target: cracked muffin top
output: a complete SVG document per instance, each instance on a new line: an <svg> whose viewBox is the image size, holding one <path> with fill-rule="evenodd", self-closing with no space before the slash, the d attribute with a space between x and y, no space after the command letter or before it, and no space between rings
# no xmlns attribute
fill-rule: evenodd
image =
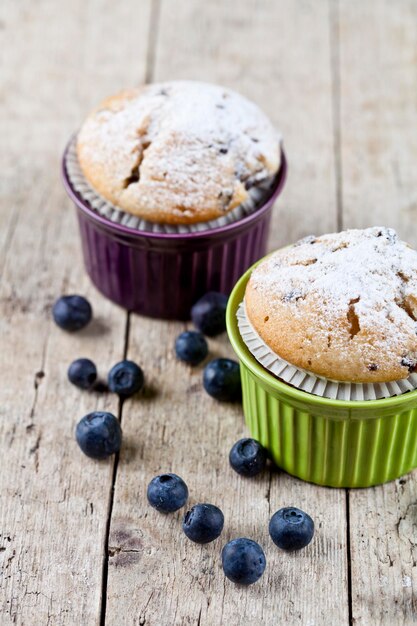
<svg viewBox="0 0 417 626"><path fill-rule="evenodd" d="M375 227L362 230L348 230L340 233L306 238L267 257L252 273L246 289L245 300L246 311L250 322L267 345L278 355L290 363L314 374L338 381L363 382L386 382L407 378L417 367L417 252L398 238L395 231L389 228Z"/></svg>
<svg viewBox="0 0 417 626"><path fill-rule="evenodd" d="M174 81L146 86L121 93L106 100L90 114L80 131L77 140L77 154L83 174L97 192L124 211L154 222L170 224L190 224L218 218L248 199L249 189L274 176L279 171L281 155L280 137L265 114L253 103L233 91L219 86L194 81Z"/></svg>

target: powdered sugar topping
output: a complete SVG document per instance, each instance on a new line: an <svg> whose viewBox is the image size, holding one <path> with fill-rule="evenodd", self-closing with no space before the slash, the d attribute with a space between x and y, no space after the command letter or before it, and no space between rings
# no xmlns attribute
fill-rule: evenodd
<svg viewBox="0 0 417 626"><path fill-rule="evenodd" d="M269 120L255 104L231 90L219 86L191 81L174 81L144 87L109 99L87 119L79 134L79 151L81 166L87 164L89 172L94 171L95 179L90 181L101 185L100 191L111 200L125 202L127 209L136 202L147 207L167 205L180 213L192 212L212 204L217 212L227 211L246 200L248 188L276 173L280 165L280 138Z"/></svg>
<svg viewBox="0 0 417 626"><path fill-rule="evenodd" d="M331 320L347 314L353 336L361 330L377 327L381 344L394 350L396 342L405 337L415 336L417 329L417 252L400 240L392 228L374 227L363 230L350 230L335 234L305 238L289 248L274 253L251 274L252 288L265 294L272 300L291 302L309 298L317 301L322 315L331 325ZM417 354L412 354L407 357L415 362ZM296 306L293 315L297 316Z"/></svg>

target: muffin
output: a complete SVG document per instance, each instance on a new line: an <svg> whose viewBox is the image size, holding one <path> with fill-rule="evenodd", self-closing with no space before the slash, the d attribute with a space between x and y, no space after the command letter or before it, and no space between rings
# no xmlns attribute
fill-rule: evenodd
<svg viewBox="0 0 417 626"><path fill-rule="evenodd" d="M226 316L228 336L239 359L242 385L243 413L251 435L267 448L277 466L301 479L321 485L350 488L365 487L393 480L417 467L417 411L416 336L417 254L389 228L370 228L307 238L270 255L250 268L235 285L229 298Z"/></svg>
<svg viewBox="0 0 417 626"><path fill-rule="evenodd" d="M128 310L155 318L189 320L192 305L205 293L215 291L228 295L243 272L265 254L273 205L285 183L287 166L280 136L257 106L229 89L197 82L177 81L133 89L105 100L88 118L80 130L68 143L62 161L63 182L68 194L76 206L85 266L93 283L109 299Z"/></svg>
<svg viewBox="0 0 417 626"><path fill-rule="evenodd" d="M126 213L160 224L186 225L208 221L221 217L247 201L252 190L274 180L281 165L281 138L263 112L253 103L231 90L218 86L194 81L173 81L164 83L149 85L123 92L105 100L90 114L78 134L76 147L80 167L86 179L97 193Z"/></svg>
<svg viewBox="0 0 417 626"><path fill-rule="evenodd" d="M406 378L417 368L417 252L400 240L393 229L376 227L363 230L352 230L316 237L308 237L287 248L277 251L256 267L252 273L245 292L246 313L253 327L271 350L290 364L331 380L366 383L376 383L394 381Z"/></svg>

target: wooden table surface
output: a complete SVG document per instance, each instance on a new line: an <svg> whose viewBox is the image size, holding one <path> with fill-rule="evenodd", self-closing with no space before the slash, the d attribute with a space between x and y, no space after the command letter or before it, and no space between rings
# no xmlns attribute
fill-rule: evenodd
<svg viewBox="0 0 417 626"><path fill-rule="evenodd" d="M60 181L60 158L66 141L93 105L119 89L148 81L185 78L213 81L235 88L261 105L284 135L289 164L288 183L274 210L271 249L309 234L374 225L394 226L404 238L417 246L417 3L413 0L126 0L118 2L110 0L2 0L0 27L2 55L0 287L1 325L0 431L1 435L0 510L0 624L49 625L265 625L397 625L417 623L417 472L378 488L357 491L314 487L277 471L248 482L228 468L227 451L246 432L240 408L217 403L202 391L201 368L187 369L173 358L173 340L187 325L150 320L129 314L104 299L92 286L83 269L75 213ZM202 548L182 536L179 513L163 517L146 504L146 484L159 471L176 471L189 483L192 503L205 500L221 505L227 519L222 539ZM66 380L67 365L78 356L92 357L103 374L125 355L141 364L147 376L146 393L119 406L114 396L80 392ZM119 413L125 438L119 460L97 463L82 455L73 439L74 426L81 416L97 408ZM259 584L239 589L223 577L219 555L222 543L235 536L251 536L264 546L269 566ZM315 518L317 532L311 546L290 556L275 548L266 532L270 514L284 505L297 505ZM84 293L94 305L95 321L79 334L67 335L52 323L50 305L60 294ZM212 354L233 355L226 336L210 343Z"/></svg>

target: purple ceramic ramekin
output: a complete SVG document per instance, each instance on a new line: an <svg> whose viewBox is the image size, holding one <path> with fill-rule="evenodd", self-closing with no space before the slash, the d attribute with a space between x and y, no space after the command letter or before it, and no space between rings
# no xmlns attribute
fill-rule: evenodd
<svg viewBox="0 0 417 626"><path fill-rule="evenodd" d="M282 164L274 190L269 200L261 207L249 216L225 226L205 231L180 234L143 232L112 222L94 211L72 186L67 173L65 162L68 145L63 158L62 170L64 187L76 206L81 236L85 267L95 286L108 298L128 310L151 317L182 320L189 320L191 306L207 291L217 291L229 295L238 278L257 260L265 255L272 206L282 190L286 179L287 165L284 152L282 156Z"/></svg>

